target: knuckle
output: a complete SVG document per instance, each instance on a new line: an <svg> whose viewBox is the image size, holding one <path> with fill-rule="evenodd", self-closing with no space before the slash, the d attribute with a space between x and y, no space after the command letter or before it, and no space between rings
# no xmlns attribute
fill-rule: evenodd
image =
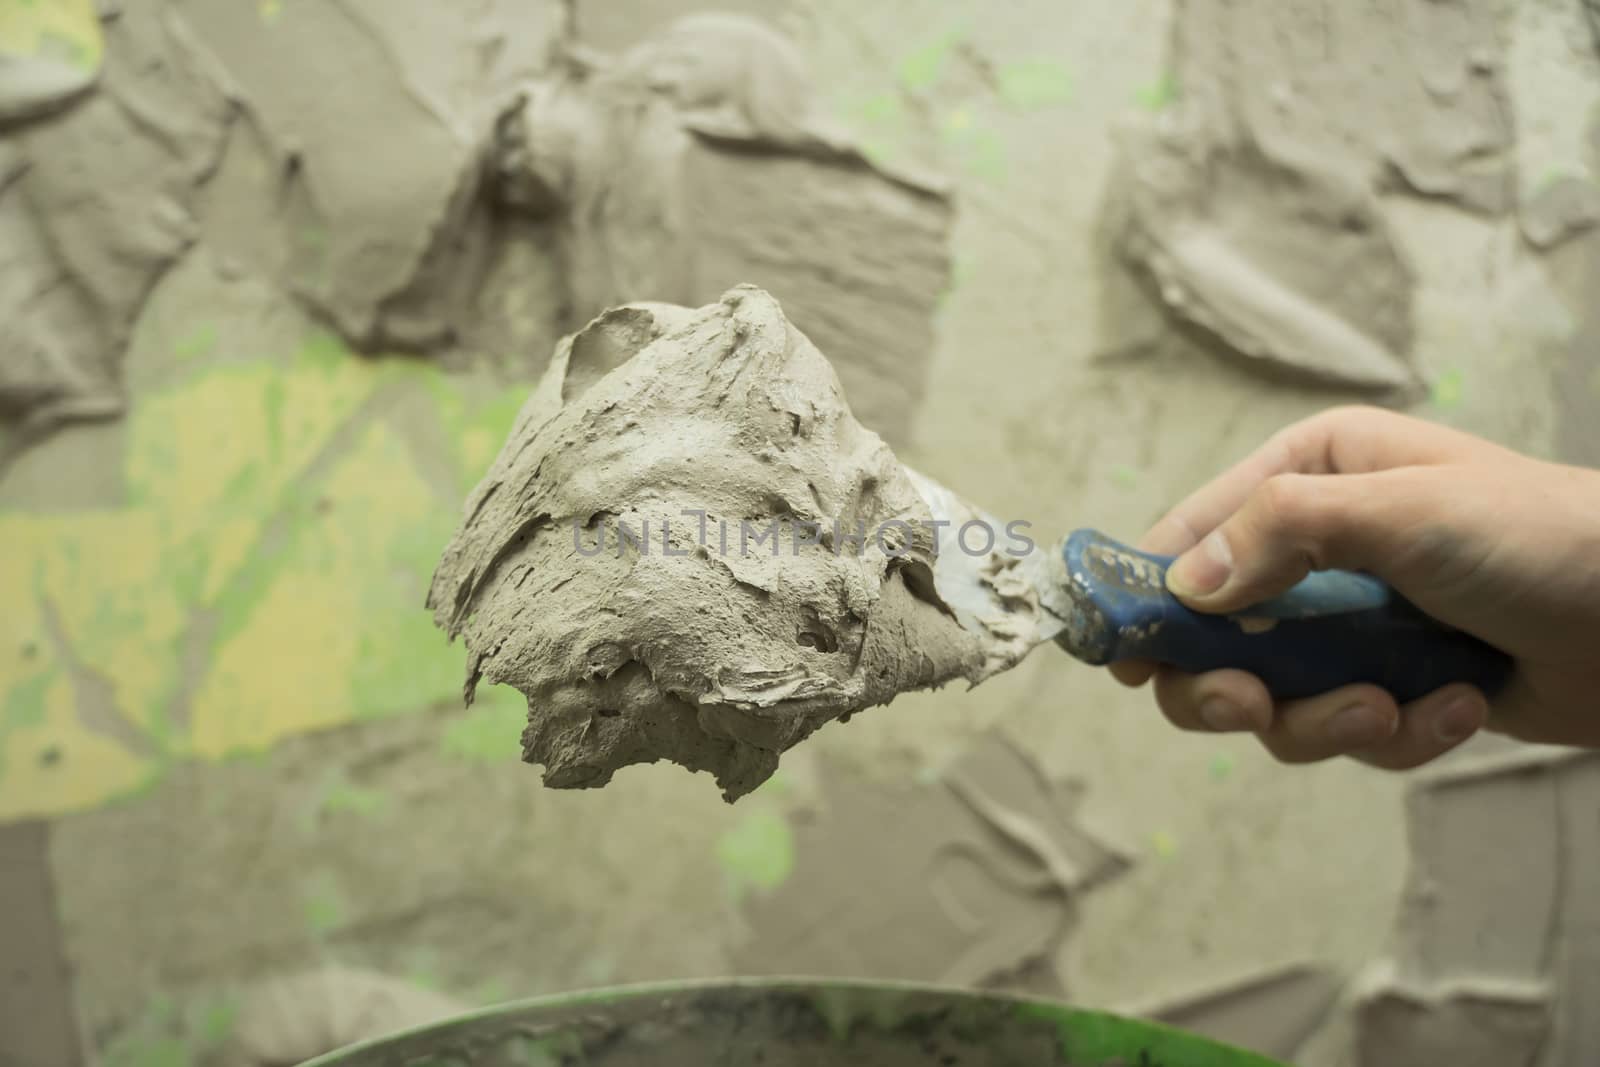
<svg viewBox="0 0 1600 1067"><path fill-rule="evenodd" d="M1415 769L1432 761L1440 753L1410 749L1409 750L1385 751L1354 755L1356 759L1379 770L1396 773Z"/></svg>
<svg viewBox="0 0 1600 1067"><path fill-rule="evenodd" d="M1194 698L1188 677L1166 670L1158 670L1154 676L1154 690L1156 702L1163 715L1173 725L1183 730L1193 732L1203 730L1198 716L1197 703Z"/></svg>
<svg viewBox="0 0 1600 1067"><path fill-rule="evenodd" d="M1198 732L1200 728L1197 718L1185 703L1158 696L1157 705L1168 722L1179 729L1190 732Z"/></svg>
<svg viewBox="0 0 1600 1067"><path fill-rule="evenodd" d="M1260 742L1275 761L1287 765L1302 765L1317 762L1327 758L1327 754L1311 751L1291 739L1279 734L1270 732L1259 736Z"/></svg>
<svg viewBox="0 0 1600 1067"><path fill-rule="evenodd" d="M1279 474L1265 480L1258 490L1261 508L1265 519L1273 528L1296 530L1305 524L1312 494L1307 492L1306 476L1295 474Z"/></svg>
<svg viewBox="0 0 1600 1067"><path fill-rule="evenodd" d="M1338 405L1328 409L1316 416L1325 428L1336 434L1369 428L1376 422L1384 421L1395 413L1371 404L1351 403Z"/></svg>

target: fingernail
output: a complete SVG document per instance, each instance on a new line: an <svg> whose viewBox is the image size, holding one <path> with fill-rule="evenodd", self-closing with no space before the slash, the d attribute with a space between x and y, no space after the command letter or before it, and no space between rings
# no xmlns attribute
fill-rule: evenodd
<svg viewBox="0 0 1600 1067"><path fill-rule="evenodd" d="M1220 528L1213 531L1198 544L1180 557L1168 570L1167 585L1173 593L1180 596L1204 596L1215 592L1225 584L1232 571L1233 557L1225 535Z"/></svg>
<svg viewBox="0 0 1600 1067"><path fill-rule="evenodd" d="M1251 729L1252 724L1244 710L1233 702L1221 697L1209 697L1202 701L1198 710L1199 717L1206 726L1214 731L1222 733L1237 732Z"/></svg>
<svg viewBox="0 0 1600 1067"><path fill-rule="evenodd" d="M1350 705L1335 713L1325 726L1326 737L1334 745L1345 748L1357 748L1374 744L1385 739L1389 733L1389 725L1382 715L1367 705L1358 703Z"/></svg>
<svg viewBox="0 0 1600 1067"><path fill-rule="evenodd" d="M1481 704L1475 697L1461 696L1452 700L1438 713L1434 723L1434 731L1437 738L1444 742L1453 744L1462 741L1477 731L1482 724Z"/></svg>

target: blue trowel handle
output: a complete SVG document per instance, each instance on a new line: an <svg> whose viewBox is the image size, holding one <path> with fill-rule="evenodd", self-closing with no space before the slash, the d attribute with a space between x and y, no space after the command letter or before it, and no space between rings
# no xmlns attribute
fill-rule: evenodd
<svg viewBox="0 0 1600 1067"><path fill-rule="evenodd" d="M1241 669L1260 677L1277 700L1297 699L1354 683L1373 683L1405 703L1449 683L1466 682L1492 695L1508 678L1513 663L1505 653L1472 636L1431 619L1380 579L1364 574L1340 571L1316 572L1279 597L1230 615L1200 614L1184 606L1166 588L1166 570L1175 558L1142 553L1091 530L1076 531L1062 549L1069 577L1069 625L1059 641L1082 660L1102 664L1131 659L1153 660L1192 673L1224 668Z"/></svg>

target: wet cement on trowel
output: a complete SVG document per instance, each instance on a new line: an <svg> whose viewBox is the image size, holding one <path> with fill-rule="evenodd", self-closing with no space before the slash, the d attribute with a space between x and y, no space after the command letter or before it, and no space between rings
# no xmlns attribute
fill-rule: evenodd
<svg viewBox="0 0 1600 1067"><path fill-rule="evenodd" d="M1415 399L1420 382L1411 362L1415 274L1384 217L1380 195L1398 191L1448 201L1491 216L1514 203L1511 121L1504 75L1505 46L1491 0L1415 5L1310 5L1183 0L1177 6L1170 76L1178 98L1156 114L1130 119L1121 134L1126 176L1113 229L1124 257L1149 283L1171 318L1265 375Z"/></svg>
<svg viewBox="0 0 1600 1067"><path fill-rule="evenodd" d="M611 310L563 344L490 471L468 500L463 524L443 555L428 598L439 626L468 645L468 700L480 682L511 684L529 699L523 758L543 765L551 787L601 787L623 766L665 759L712 774L730 801L754 789L777 769L779 755L822 726L907 692L960 679L974 682L1002 667L985 635L965 631L934 588L935 529L927 505L889 448L854 418L829 363L763 290L740 286L701 310L645 304Z"/></svg>

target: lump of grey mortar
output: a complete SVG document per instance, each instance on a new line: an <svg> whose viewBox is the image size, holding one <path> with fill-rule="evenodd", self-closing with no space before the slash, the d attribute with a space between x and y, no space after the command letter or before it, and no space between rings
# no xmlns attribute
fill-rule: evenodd
<svg viewBox="0 0 1600 1067"><path fill-rule="evenodd" d="M907 691L983 675L984 651L934 592L931 566L934 546L927 508L888 446L854 419L828 360L787 320L772 295L744 285L700 310L642 303L609 310L559 345L547 375L525 405L497 460L467 502L464 519L438 566L427 601L439 626L468 647L467 701L480 681L512 685L528 697L523 759L543 765L546 786L601 787L620 766L668 759L693 771L710 771L730 802L771 776L781 754L822 726ZM781 536L757 542L776 519ZM643 547L618 537L624 527Z"/></svg>

